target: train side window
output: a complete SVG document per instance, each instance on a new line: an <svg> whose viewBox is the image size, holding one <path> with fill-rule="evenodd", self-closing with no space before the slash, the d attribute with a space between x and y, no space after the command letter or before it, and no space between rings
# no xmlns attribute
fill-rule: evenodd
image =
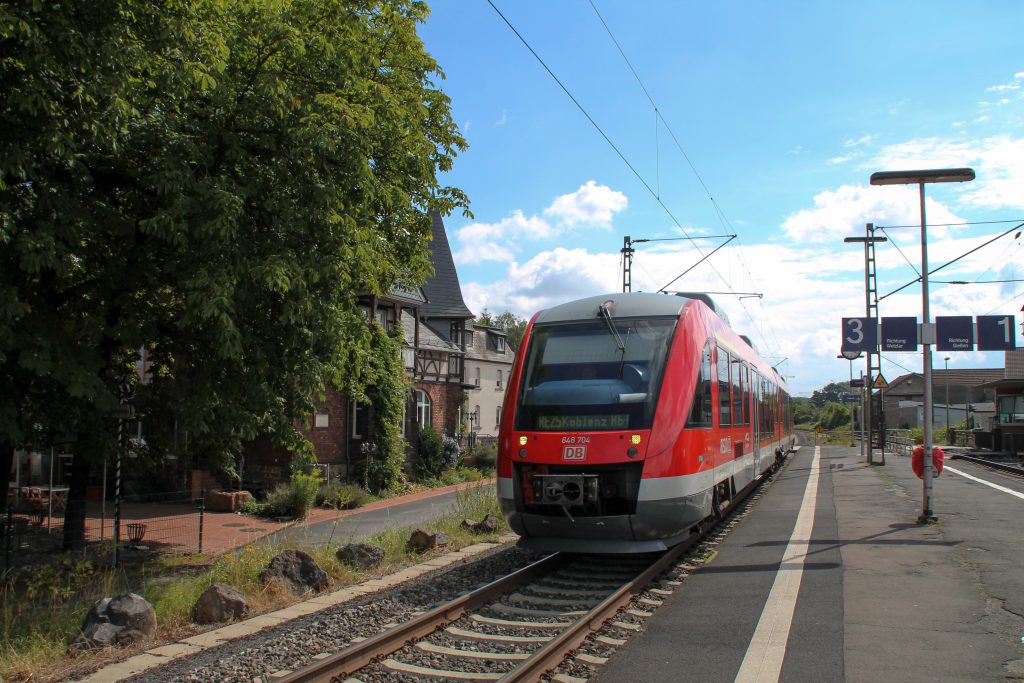
<svg viewBox="0 0 1024 683"><path fill-rule="evenodd" d="M717 366L718 389L719 423L720 426L732 426L731 410L730 379L730 366L732 365L729 353L723 347L717 347Z"/></svg>
<svg viewBox="0 0 1024 683"><path fill-rule="evenodd" d="M744 415L743 398L742 373L744 369L741 358L732 359L731 367L732 407L731 412L734 426L742 426Z"/></svg>
<svg viewBox="0 0 1024 683"><path fill-rule="evenodd" d="M743 402L744 418L743 422L744 426L751 426L751 370L749 366L744 365L743 370Z"/></svg>
<svg viewBox="0 0 1024 683"><path fill-rule="evenodd" d="M704 349L693 394L690 412L686 426L690 428L711 427L713 411L712 394L712 364L711 347L708 343Z"/></svg>

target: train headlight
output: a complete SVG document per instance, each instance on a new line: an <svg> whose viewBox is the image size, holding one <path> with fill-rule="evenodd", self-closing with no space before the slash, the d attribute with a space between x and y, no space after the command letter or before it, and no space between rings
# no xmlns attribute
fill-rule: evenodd
<svg viewBox="0 0 1024 683"><path fill-rule="evenodd" d="M528 437L524 435L523 435L519 437L519 443L522 447L526 445L528 441Z"/></svg>
<svg viewBox="0 0 1024 683"><path fill-rule="evenodd" d="M639 445L641 442L641 437L639 434L635 434L630 437L630 441L635 447L635 445Z"/></svg>

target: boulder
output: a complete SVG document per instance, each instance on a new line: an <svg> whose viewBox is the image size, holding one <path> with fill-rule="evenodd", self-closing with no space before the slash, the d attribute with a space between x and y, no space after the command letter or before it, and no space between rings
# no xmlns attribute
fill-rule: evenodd
<svg viewBox="0 0 1024 683"><path fill-rule="evenodd" d="M382 547L361 543L349 544L339 549L336 554L339 561L362 570L374 568L379 565L385 556L385 551Z"/></svg>
<svg viewBox="0 0 1024 683"><path fill-rule="evenodd" d="M419 552L425 552L437 548L442 548L447 547L449 540L448 536L444 531L432 532L421 529L416 529L411 534L407 544L410 549Z"/></svg>
<svg viewBox="0 0 1024 683"><path fill-rule="evenodd" d="M328 587L329 577L310 555L300 550L286 550L274 557L261 574L261 580L266 583L276 580L280 580L286 582L292 590L301 592L307 590L321 591Z"/></svg>
<svg viewBox="0 0 1024 683"><path fill-rule="evenodd" d="M79 634L69 645L68 652L75 652L115 645L128 644L150 638L156 631L156 616L152 605L139 595L133 593L119 595L112 598L104 598L96 602L85 617Z"/></svg>
<svg viewBox="0 0 1024 683"><path fill-rule="evenodd" d="M487 515L484 519L479 522L475 522L469 519L462 520L461 527L468 529L474 533L481 534L496 533L498 529L498 521L493 515Z"/></svg>
<svg viewBox="0 0 1024 683"><path fill-rule="evenodd" d="M248 612L249 607L246 599L243 594L231 585L220 583L212 584L200 597L193 610L194 615L193 619L196 624L208 624L243 619Z"/></svg>

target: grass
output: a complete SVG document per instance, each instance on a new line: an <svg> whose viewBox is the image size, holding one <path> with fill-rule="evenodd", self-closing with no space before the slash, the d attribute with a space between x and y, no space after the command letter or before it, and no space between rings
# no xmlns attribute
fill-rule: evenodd
<svg viewBox="0 0 1024 683"><path fill-rule="evenodd" d="M176 640L205 630L191 623L191 612L199 596L214 582L230 583L246 596L252 616L284 607L305 598L273 584L264 587L258 576L273 557L290 546L254 544L216 558L205 556L148 556L144 562L133 563L127 553L124 569L101 567L84 555L49 565L31 567L31 571L8 577L0 587L0 681L59 681L94 667L109 659L125 657L155 646L159 641ZM154 641L121 649L66 656L67 643L76 635L87 612L98 599L126 592L137 592L152 604L157 616L158 632ZM334 538L320 546L305 549L330 576L332 591L418 563L424 556L405 547L411 528L392 529L362 541L385 548L385 558L378 568L363 573L341 563L336 557L337 549L354 539ZM478 535L460 526L464 519L480 520L489 514L500 519L499 533L507 530L495 495L480 485L457 492L454 510L428 527L433 531L444 531L449 537L448 551L481 542L497 540L498 534Z"/></svg>

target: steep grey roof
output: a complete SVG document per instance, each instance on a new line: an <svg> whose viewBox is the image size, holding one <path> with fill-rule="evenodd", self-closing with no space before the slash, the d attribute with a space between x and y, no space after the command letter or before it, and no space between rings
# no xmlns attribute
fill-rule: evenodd
<svg viewBox="0 0 1024 683"><path fill-rule="evenodd" d="M507 340L507 333L503 330L496 328L480 325L471 322L467 324L466 331L474 333L472 348L467 346L466 355L468 359L486 361L491 361L511 365L514 358L515 353L506 341L504 353L498 352L496 339L500 337Z"/></svg>
<svg viewBox="0 0 1024 683"><path fill-rule="evenodd" d="M434 329L424 323L419 325L419 341L418 350L437 351L444 351L452 354L463 355L460 348L437 333ZM403 312L401 319L405 343L410 346L414 346L415 338L415 318Z"/></svg>
<svg viewBox="0 0 1024 683"><path fill-rule="evenodd" d="M475 317L464 302L457 273L441 216L437 213L431 213L432 227L431 260L436 272L423 284L422 289L427 301L420 309L421 316L425 318L445 318L468 319Z"/></svg>

